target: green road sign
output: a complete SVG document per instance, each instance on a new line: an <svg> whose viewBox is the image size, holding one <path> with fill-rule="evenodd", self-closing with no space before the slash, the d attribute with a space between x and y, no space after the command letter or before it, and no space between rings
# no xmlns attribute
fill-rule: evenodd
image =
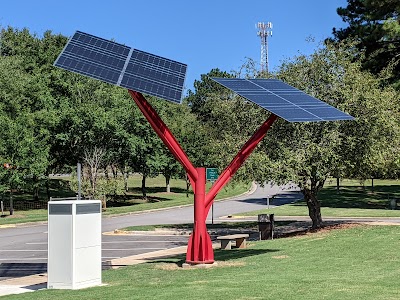
<svg viewBox="0 0 400 300"><path fill-rule="evenodd" d="M212 181L216 181L219 175L218 173L218 169L216 168L206 168L206 180Z"/></svg>

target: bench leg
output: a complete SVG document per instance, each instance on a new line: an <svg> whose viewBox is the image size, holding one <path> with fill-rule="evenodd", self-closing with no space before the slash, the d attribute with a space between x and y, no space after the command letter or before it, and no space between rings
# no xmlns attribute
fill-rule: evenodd
<svg viewBox="0 0 400 300"><path fill-rule="evenodd" d="M221 240L221 249L226 250L230 250L231 248L231 241L229 240Z"/></svg>
<svg viewBox="0 0 400 300"><path fill-rule="evenodd" d="M246 239L244 238L237 238L236 241L236 247L239 248L246 248Z"/></svg>

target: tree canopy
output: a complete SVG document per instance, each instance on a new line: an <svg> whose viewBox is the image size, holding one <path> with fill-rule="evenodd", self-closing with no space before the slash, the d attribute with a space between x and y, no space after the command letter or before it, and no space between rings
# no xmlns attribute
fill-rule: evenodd
<svg viewBox="0 0 400 300"><path fill-rule="evenodd" d="M397 0L348 0L348 5L345 7L339 7L337 10L338 15L342 17L343 21L347 23L349 27L337 29L333 28L334 40L341 41L351 38L359 41L357 47L361 50L365 51L365 56L362 60L364 68L376 74L377 74L392 63L396 71L392 73L394 80L398 82L400 78L400 21L399 17L400 13L400 2Z"/></svg>
<svg viewBox="0 0 400 300"><path fill-rule="evenodd" d="M238 72L229 73L215 68L195 82L195 90L189 92L182 105L171 104L146 96L176 137L195 166L225 168L240 148L260 125L268 118L269 113L248 102L211 80L212 76L224 77L247 76L279 78L311 95L353 115L356 121L293 124L282 120L277 121L259 146L235 176L234 180L283 183L291 181L301 186L315 228L322 223L318 193L328 178L346 176L363 180L372 177L397 177L400 173L400 113L399 92L389 82L399 76L389 63L398 58L395 54L399 29L393 20L398 17L395 2L392 9L380 8L377 1L349 1L349 7L338 11L351 25L348 30L335 31L336 40L324 44L311 55L299 55L283 62L275 74L257 73L251 60ZM1 30L0 73L0 163L9 167L0 169L0 192L24 187L34 192L52 172L70 171L81 161L88 179L86 192L95 196L125 192L117 181L111 182L109 170L116 179L122 172L125 182L129 173L136 172L143 175L143 194L146 195L145 182L147 177L164 174L167 186L171 177L184 177L184 171L162 144L125 90L53 67L53 62L64 46L66 38L47 31L40 37L26 29L20 30L9 27ZM381 41L377 48L369 49L370 40L362 35L374 26L378 28L373 39ZM105 178L100 178L99 171L105 174ZM360 32L354 34L358 25Z"/></svg>
<svg viewBox="0 0 400 300"><path fill-rule="evenodd" d="M277 183L293 182L300 186L309 208L309 213L315 227L321 226L322 222L318 193L330 176L346 176L364 179L374 176L385 177L392 177L396 175L400 167L398 163L400 138L399 117L400 107L398 92L389 85L385 85L385 76L376 76L362 69L361 63L354 60L354 47L352 42L326 44L310 56L300 55L284 62L276 74L277 77L309 94L353 115L356 121L319 122L315 123L289 123L283 120L277 121L259 147L239 171L235 179L254 180L262 184L271 180ZM203 107L208 117L203 121L207 129L212 161L220 168L224 168L250 136L268 117L268 113L254 105L245 101L225 89L206 94Z"/></svg>

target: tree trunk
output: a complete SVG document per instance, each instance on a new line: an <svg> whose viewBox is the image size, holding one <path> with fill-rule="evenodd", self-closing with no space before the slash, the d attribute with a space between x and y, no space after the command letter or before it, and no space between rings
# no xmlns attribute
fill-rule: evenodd
<svg viewBox="0 0 400 300"><path fill-rule="evenodd" d="M92 191L91 193L93 197L96 193L96 187L98 172L101 164L102 164L105 153L105 149L101 148L94 147L94 148L87 150L85 150L84 155L84 161L88 168L89 179L91 184Z"/></svg>
<svg viewBox="0 0 400 300"><path fill-rule="evenodd" d="M124 169L123 179L124 181L124 188L125 192L128 192L128 180L129 176L126 166Z"/></svg>
<svg viewBox="0 0 400 300"><path fill-rule="evenodd" d="M12 215L14 214L13 201L13 195L12 188L10 188L10 194L9 198L10 202L10 206L9 210L11 216Z"/></svg>
<svg viewBox="0 0 400 300"><path fill-rule="evenodd" d="M340 182L340 178L338 176L336 179L336 185L337 193L339 193Z"/></svg>
<svg viewBox="0 0 400 300"><path fill-rule="evenodd" d="M47 173L46 177L47 176L45 183L46 193L47 197L47 201L50 201L51 196L50 191L50 187L49 176Z"/></svg>
<svg viewBox="0 0 400 300"><path fill-rule="evenodd" d="M143 197L143 199L147 199L146 188L146 176L147 175L143 174L142 179L142 184L141 188Z"/></svg>
<svg viewBox="0 0 400 300"><path fill-rule="evenodd" d="M169 193L170 193L171 189L170 188L170 177L171 177L170 175L166 175L165 177L166 181L166 192Z"/></svg>
<svg viewBox="0 0 400 300"><path fill-rule="evenodd" d="M316 193L312 192L311 190L305 189L303 192L303 194L309 210L309 215L312 221L312 229L317 229L322 227L322 222L323 224L321 213L321 206L320 202L317 198L317 197Z"/></svg>
<svg viewBox="0 0 400 300"><path fill-rule="evenodd" d="M35 201L39 201L39 188L40 187L36 186L34 188L34 198L33 200Z"/></svg>
<svg viewBox="0 0 400 300"><path fill-rule="evenodd" d="M109 167L111 167L111 170L113 174L114 179L116 179L118 176L118 168L114 165L113 164Z"/></svg>
<svg viewBox="0 0 400 300"><path fill-rule="evenodd" d="M108 166L105 166L104 171L104 175L106 180L109 181Z"/></svg>
<svg viewBox="0 0 400 300"><path fill-rule="evenodd" d="M107 200L105 195L102 195L101 198L102 210L105 211L107 207L106 202L107 204Z"/></svg>
<svg viewBox="0 0 400 300"><path fill-rule="evenodd" d="M186 196L188 199L189 195L190 181L188 176L186 172Z"/></svg>
<svg viewBox="0 0 400 300"><path fill-rule="evenodd" d="M33 199L34 201L38 201L39 199L39 184L37 176L33 176L34 187L33 188Z"/></svg>

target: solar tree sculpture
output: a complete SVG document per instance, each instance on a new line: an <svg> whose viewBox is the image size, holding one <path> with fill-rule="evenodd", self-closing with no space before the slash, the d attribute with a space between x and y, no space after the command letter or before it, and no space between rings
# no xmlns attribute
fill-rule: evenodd
<svg viewBox="0 0 400 300"><path fill-rule="evenodd" d="M243 97L271 112L270 116L245 144L231 162L221 174L207 194L205 189L206 181L204 167L195 167L171 132L153 108L141 93L145 93L177 103L181 103L183 89L187 66L178 62L138 50L82 32L77 31L71 38L53 65L58 67L128 89L129 93L154 130L174 156L182 165L187 173L194 191L194 222L193 231L189 239L186 258L186 262L190 264L209 264L214 262L214 254L211 240L206 227L206 218L216 195L229 181L262 139L278 116L290 122L345 120L351 120L353 117L278 80L272 79L236 79L216 78L212 79Z"/></svg>

